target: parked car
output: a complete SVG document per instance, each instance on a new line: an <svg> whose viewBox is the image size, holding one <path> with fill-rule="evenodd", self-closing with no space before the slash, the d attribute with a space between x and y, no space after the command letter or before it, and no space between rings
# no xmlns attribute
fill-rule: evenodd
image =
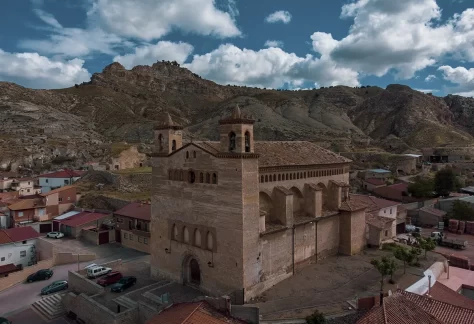
<svg viewBox="0 0 474 324"><path fill-rule="evenodd" d="M98 265L94 263L87 265L84 269L92 268L93 267L97 267Z"/></svg>
<svg viewBox="0 0 474 324"><path fill-rule="evenodd" d="M60 281L55 281L49 285L45 287L41 290L41 295L46 295L50 294L64 290L68 289L68 282L65 280L58 280Z"/></svg>
<svg viewBox="0 0 474 324"><path fill-rule="evenodd" d="M127 277L122 277L119 281L111 286L111 291L114 292L121 292L130 287L136 284L136 277L130 276L125 276Z"/></svg>
<svg viewBox="0 0 474 324"><path fill-rule="evenodd" d="M12 322L7 319L3 317L0 317L0 324L12 324Z"/></svg>
<svg viewBox="0 0 474 324"><path fill-rule="evenodd" d="M97 283L98 284L105 287L106 286L113 284L117 282L123 277L121 273L117 271L113 271L115 272L111 272L104 277L98 280Z"/></svg>
<svg viewBox="0 0 474 324"><path fill-rule="evenodd" d="M53 274L53 271L49 269L42 269L30 275L27 278L27 282L32 282L42 280L46 280L51 278Z"/></svg>
<svg viewBox="0 0 474 324"><path fill-rule="evenodd" d="M90 278L96 278L109 273L113 270L112 269L107 267L99 266L95 266L97 267L91 267L87 269L87 276Z"/></svg>
<svg viewBox="0 0 474 324"><path fill-rule="evenodd" d="M64 237L64 234L60 232L50 232L45 235L49 238L53 238L58 239Z"/></svg>

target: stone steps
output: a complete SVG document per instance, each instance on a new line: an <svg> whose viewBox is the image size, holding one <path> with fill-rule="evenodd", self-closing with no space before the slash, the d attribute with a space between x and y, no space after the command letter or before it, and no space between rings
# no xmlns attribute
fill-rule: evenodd
<svg viewBox="0 0 474 324"><path fill-rule="evenodd" d="M137 307L137 303L129 298L124 296L121 296L113 300L116 302L116 303L129 309L131 309Z"/></svg>
<svg viewBox="0 0 474 324"><path fill-rule="evenodd" d="M39 313L44 317L49 320L51 320L61 316L65 314L65 310L63 306L61 301L64 294L56 294L43 298L32 304L33 309Z"/></svg>

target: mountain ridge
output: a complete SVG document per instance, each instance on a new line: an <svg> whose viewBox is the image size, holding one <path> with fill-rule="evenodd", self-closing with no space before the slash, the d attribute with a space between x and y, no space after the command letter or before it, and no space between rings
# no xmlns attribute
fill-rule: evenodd
<svg viewBox="0 0 474 324"><path fill-rule="evenodd" d="M0 117L0 148L9 148L7 153L0 157L0 169L10 169L22 165L30 167L47 168L56 160L60 164L78 164L107 157L110 142L123 141L151 145L153 141L153 128L168 111L178 123L183 123L185 138L192 134L194 138L207 139L218 139L217 120L229 113L233 106L239 104L243 112L255 118L255 138L263 140L309 140L337 150L347 150L356 147L378 146L397 153L416 150L425 147L452 145L464 146L474 144L474 99L451 95L440 97L422 93L404 85L390 85L385 89L378 87L356 87L338 86L307 90L279 90L223 85L204 79L174 62L158 62L150 66L137 66L128 71L120 63L113 63L105 67L102 72L93 74L90 81L70 88L51 90L33 90L8 82L0 82L0 111L4 118Z"/></svg>

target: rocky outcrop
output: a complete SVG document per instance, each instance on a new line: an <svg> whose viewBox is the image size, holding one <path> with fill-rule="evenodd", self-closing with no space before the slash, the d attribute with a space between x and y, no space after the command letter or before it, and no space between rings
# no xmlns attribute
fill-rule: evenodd
<svg viewBox="0 0 474 324"><path fill-rule="evenodd" d="M128 70L118 63L113 63L91 77L91 81L68 89L52 90L32 90L10 83L0 83L0 150L0 168L13 169L19 166L46 168L52 164L77 166L84 162L103 158L109 154L110 143L120 141L150 145L153 140L153 129L165 112L169 112L175 121L185 125L184 136L205 139L218 139L217 121L238 103L244 112L256 118L255 137L262 140L308 140L324 144L329 148L332 144L345 147L365 145L379 146L389 151L400 152L428 146L459 145L471 144L473 140L474 99L455 96L441 98L419 92L402 85L390 85L385 89L374 87L353 88L342 86L300 91L274 90L220 85L204 79L175 63L167 62L158 62L150 66L138 66Z"/></svg>

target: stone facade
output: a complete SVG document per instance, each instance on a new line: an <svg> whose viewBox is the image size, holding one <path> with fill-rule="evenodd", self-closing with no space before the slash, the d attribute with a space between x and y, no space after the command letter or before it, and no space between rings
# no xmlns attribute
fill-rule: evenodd
<svg viewBox="0 0 474 324"><path fill-rule="evenodd" d="M139 152L136 146L132 146L120 153L118 157L112 157L109 166L110 170L119 170L135 168L143 167L148 165L146 154Z"/></svg>
<svg viewBox="0 0 474 324"><path fill-rule="evenodd" d="M197 286L209 295L234 294L244 294L244 300L248 300L293 274L297 267L327 256L339 253L350 255L359 252L365 244L365 207L355 206L349 200L348 189L350 160L307 142L253 142L253 121L236 109L231 117L220 121L220 142L192 142L182 146L181 127L173 123L169 115L166 123L156 129L157 147L152 159L153 179L151 230L153 238L151 249L151 262L152 276L162 276Z"/></svg>

